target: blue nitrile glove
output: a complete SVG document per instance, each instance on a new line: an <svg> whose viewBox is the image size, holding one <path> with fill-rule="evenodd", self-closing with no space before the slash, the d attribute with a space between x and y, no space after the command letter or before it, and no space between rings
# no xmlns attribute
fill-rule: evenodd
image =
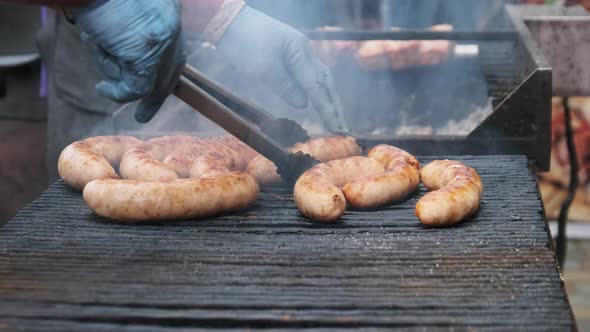
<svg viewBox="0 0 590 332"><path fill-rule="evenodd" d="M306 108L309 100L320 116L326 128L331 131L345 132L345 127L341 102L335 90L332 76L329 70L313 53L308 39L301 33L293 28L270 17L246 5L231 24L216 46L217 50L232 64L248 73L259 77L280 95L287 102L295 108Z"/></svg>
<svg viewBox="0 0 590 332"><path fill-rule="evenodd" d="M68 11L81 31L83 41L89 46L96 57L102 72L107 76L108 80L98 83L96 87L100 94L117 102L124 103L142 99L136 110L135 117L138 122L147 122L152 118L174 88L185 61L180 34L180 5L178 0L109 0L105 1L97 1L86 7L69 9Z"/></svg>

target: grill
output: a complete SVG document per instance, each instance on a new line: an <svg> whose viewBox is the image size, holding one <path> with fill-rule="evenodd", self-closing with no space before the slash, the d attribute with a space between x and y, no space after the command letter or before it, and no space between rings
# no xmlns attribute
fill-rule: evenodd
<svg viewBox="0 0 590 332"><path fill-rule="evenodd" d="M425 192L423 188L403 202L373 211L347 211L340 223L329 225L308 223L299 213L287 188L264 188L257 203L247 211L205 220L138 225L122 225L97 217L88 209L81 196L59 181L0 230L0 330L175 331L184 328L342 329L346 328L431 330L436 329L468 329L498 331L529 330L540 331L577 330L556 260L533 170L545 170L549 166L551 94L551 71L519 16L509 14L512 30L489 32L448 32L437 34L422 31L378 32L381 39L475 39L480 51L475 68L482 73L494 112L466 136L402 137L367 135L360 138L363 144L391 143L420 156L422 164L441 158L458 159L479 171L485 187L481 209L472 219L450 229L424 229L414 215L414 205ZM309 36L328 39L366 39L374 37L356 30ZM144 139L166 133L124 132Z"/></svg>
<svg viewBox="0 0 590 332"><path fill-rule="evenodd" d="M413 214L414 205L425 192L424 188L404 202L378 211L347 211L342 222L332 225L306 223L295 208L290 191L279 188L266 188L255 206L246 212L207 220L136 226L119 225L94 216L78 194L59 181L0 231L0 327L10 331L19 327L26 330L169 331L184 327L215 328L451 328L473 328L479 330L566 330L575 328L570 307L556 265L533 173L528 168L525 156L457 156L478 170L486 186L481 210L472 220L452 229L429 229L421 227Z"/></svg>

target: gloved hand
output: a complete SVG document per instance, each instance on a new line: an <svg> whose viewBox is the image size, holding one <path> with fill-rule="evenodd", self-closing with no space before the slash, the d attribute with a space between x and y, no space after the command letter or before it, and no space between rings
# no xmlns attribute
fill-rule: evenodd
<svg viewBox="0 0 590 332"><path fill-rule="evenodd" d="M308 39L301 33L289 26L271 18L246 5L231 24L216 46L217 50L233 65L261 79L287 102L295 108L306 108L309 100L320 116L326 128L331 131L345 132L347 130L344 123L342 106L334 87L333 79L329 70L313 53Z"/></svg>
<svg viewBox="0 0 590 332"><path fill-rule="evenodd" d="M97 59L101 70L109 80L101 82L95 86L100 94L117 102L125 103L142 98L135 113L136 121L147 122L152 118L174 88L185 61L180 33L180 6L177 0L109 0L107 1L97 1L89 6L67 10L81 31L83 41L91 48Z"/></svg>

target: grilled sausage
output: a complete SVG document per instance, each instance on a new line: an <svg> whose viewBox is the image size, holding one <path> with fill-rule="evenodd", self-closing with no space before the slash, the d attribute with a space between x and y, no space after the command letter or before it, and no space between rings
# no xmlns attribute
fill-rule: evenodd
<svg viewBox="0 0 590 332"><path fill-rule="evenodd" d="M97 214L103 217L124 222L135 222L176 220L201 218L244 209L251 205L256 199L258 192L258 185L252 177L242 172L233 172L216 176L191 179L180 179L165 181L114 180L110 179L92 181L84 188L83 195L89 207Z"/></svg>
<svg viewBox="0 0 590 332"><path fill-rule="evenodd" d="M151 146L152 146L150 153L154 159L161 161L169 154L180 146L190 145L197 140L199 140L199 138L188 135L173 135L169 136L164 136L151 139L145 142Z"/></svg>
<svg viewBox="0 0 590 332"><path fill-rule="evenodd" d="M252 176L261 185L268 185L280 182L281 178L277 172L277 168L274 163L265 157L261 155L254 158L248 165L245 171Z"/></svg>
<svg viewBox="0 0 590 332"><path fill-rule="evenodd" d="M178 175L170 168L153 156L159 152L153 153L154 147L145 143L138 148L129 150L122 158L119 172L122 178L127 179L150 181L165 180L170 180L177 179Z"/></svg>
<svg viewBox="0 0 590 332"><path fill-rule="evenodd" d="M119 172L122 178L126 179L150 181L178 179L179 175L163 161L168 155L180 147L189 146L200 139L187 135L175 135L173 136L164 136L148 140L145 144L127 152L122 158Z"/></svg>
<svg viewBox="0 0 590 332"><path fill-rule="evenodd" d="M354 138L342 136L331 137L312 139L306 142L296 144L288 150L292 153L300 151L315 157L318 161L323 162L357 156L361 155L362 151ZM246 171L256 179L260 185L265 185L275 183L280 181L280 177L277 173L277 169L273 162L262 156L258 156L251 161L248 165Z"/></svg>
<svg viewBox="0 0 590 332"><path fill-rule="evenodd" d="M345 136L335 136L329 137L312 139L306 142L296 144L288 150L292 153L299 152L299 151L312 156L321 162L324 162L356 156L362 155L362 150L359 146L354 138Z"/></svg>
<svg viewBox="0 0 590 332"><path fill-rule="evenodd" d="M251 159L259 154L233 136L227 136L202 139L189 136L168 136L148 141L137 149L128 152L123 158L120 171L122 178L148 181L167 180L183 177L189 177L192 165L197 157L204 154L215 152L222 154L230 158L235 165L235 170L244 170Z"/></svg>
<svg viewBox="0 0 590 332"><path fill-rule="evenodd" d="M356 208L363 209L370 209L385 205L402 199L412 192L416 190L420 182L419 163L415 157L405 151L389 145L378 145L369 151L368 157L379 161L385 169L385 172L376 175L360 177L346 184L342 189L346 199L347 203Z"/></svg>
<svg viewBox="0 0 590 332"><path fill-rule="evenodd" d="M225 155L219 153L213 152L214 153L209 153L199 156L195 161L191 169L190 176L191 178L208 177L215 176L231 172L231 170L235 168L235 163L233 159L229 158Z"/></svg>
<svg viewBox="0 0 590 332"><path fill-rule="evenodd" d="M191 167L197 157L209 151L214 150L211 139L202 139L187 145L178 147L163 160L163 163L171 169L180 177L185 178L189 177L190 173Z"/></svg>
<svg viewBox="0 0 590 332"><path fill-rule="evenodd" d="M444 62L449 58L453 44L446 40L425 40L421 41L415 40L396 41L388 40L371 40L362 42L355 55L357 63L363 68L369 70L376 70L389 68L395 70L400 70L414 67L436 65ZM431 26L428 30L435 31L453 31L453 26L446 24ZM392 30L400 30L397 28L392 28Z"/></svg>
<svg viewBox="0 0 590 332"><path fill-rule="evenodd" d="M234 166L231 166L237 170L242 171L246 169L251 160L260 154L254 150L244 143L233 136L226 136L218 141L216 146L215 152L222 154L231 159Z"/></svg>
<svg viewBox="0 0 590 332"><path fill-rule="evenodd" d="M471 217L479 208L481 199L483 194L483 184L479 176L475 170L457 161L445 160L438 160L430 163L421 169L421 175L422 181L426 188L431 191L419 200L414 211L416 215L424 225L437 227L452 226L467 218Z"/></svg>
<svg viewBox="0 0 590 332"><path fill-rule="evenodd" d="M214 149L204 153L200 156L196 158L191 168L190 175L191 178L216 175L226 173L232 171L244 171L248 164L258 153L233 136L229 136L219 140L213 145Z"/></svg>
<svg viewBox="0 0 590 332"><path fill-rule="evenodd" d="M335 160L317 165L305 172L297 181L294 188L294 199L301 213L310 219L317 221L328 222L332 222L341 217L345 210L346 204L346 199L340 187L361 175L369 176L385 172L385 169L379 161L371 158L358 156L344 159Z"/></svg>
<svg viewBox="0 0 590 332"><path fill-rule="evenodd" d="M61 153L58 162L58 170L60 175L69 186L81 191L89 181L98 179L119 178L115 170L118 167L122 157L127 151L140 145L143 142L133 137L125 136L100 136L90 138L75 142L66 147Z"/></svg>
<svg viewBox="0 0 590 332"><path fill-rule="evenodd" d="M250 161L259 154L248 146L233 136L218 137L198 140L189 145L179 147L165 158L163 162L165 165L172 169L181 177L190 177L191 168L197 157L210 152L215 152L232 155L236 170L244 170Z"/></svg>

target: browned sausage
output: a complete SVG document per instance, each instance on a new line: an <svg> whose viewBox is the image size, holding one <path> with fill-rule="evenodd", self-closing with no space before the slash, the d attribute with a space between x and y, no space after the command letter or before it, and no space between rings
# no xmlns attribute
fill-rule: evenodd
<svg viewBox="0 0 590 332"><path fill-rule="evenodd" d="M312 139L306 142L296 144L288 150L292 153L300 151L304 153L309 154L321 162L326 162L332 160L342 159L361 155L362 151L354 138L342 136L331 137ZM247 171L252 176L262 185L272 184L280 181L280 177L277 173L277 169L273 162L262 156L257 156L248 164Z"/></svg>
<svg viewBox="0 0 590 332"><path fill-rule="evenodd" d="M231 172L232 168L234 170L236 165L234 160L225 155L219 153L213 152L214 153L209 153L199 156L195 161L191 169L190 176L191 178L208 177L215 176Z"/></svg>
<svg viewBox="0 0 590 332"><path fill-rule="evenodd" d="M222 154L231 159L234 165L235 166L231 166L236 170L244 171L253 158L260 155L260 154L233 136L226 136L216 142L217 143L214 152Z"/></svg>
<svg viewBox="0 0 590 332"><path fill-rule="evenodd" d="M98 179L115 178L119 178L115 170L118 167L122 157L127 151L140 145L143 142L133 137L125 136L100 136L90 138L75 142L66 147L61 153L58 162L58 170L60 175L68 185L81 191L89 181Z"/></svg>
<svg viewBox="0 0 590 332"><path fill-rule="evenodd" d="M153 158L160 161L164 160L165 157L180 146L191 145L195 140L199 140L199 138L193 136L187 135L172 135L168 136L164 136L151 139L146 141L146 143L153 147L150 152Z"/></svg>
<svg viewBox="0 0 590 332"><path fill-rule="evenodd" d="M180 146L186 146L192 144L197 138L186 135L178 135L174 136L165 136L152 139L134 149L127 152L122 158L119 172L122 178L126 179L152 181L161 180L171 180L179 177L174 170L169 167L162 162L165 157Z"/></svg>
<svg viewBox="0 0 590 332"><path fill-rule="evenodd" d="M248 164L258 153L236 138L232 136L228 136L215 142L211 151L205 153L196 158L191 168L190 175L191 178L221 174L232 171L244 171Z"/></svg>
<svg viewBox="0 0 590 332"><path fill-rule="evenodd" d="M483 184L479 176L474 169L467 166L458 161L444 160L438 160L430 163L421 169L421 174L422 182L430 192L428 193L418 201L415 211L416 215L424 225L439 227L450 226L454 225L465 219L470 217L479 209L480 203L483 193Z"/></svg>
<svg viewBox="0 0 590 332"><path fill-rule="evenodd" d="M210 139L203 139L188 145L179 147L167 156L163 161L164 164L176 172L177 175L183 178L189 177L191 167L197 157L204 153L212 150Z"/></svg>
<svg viewBox="0 0 590 332"><path fill-rule="evenodd" d="M201 139L196 141L189 145L183 146L178 148L170 154L164 159L163 163L175 171L181 177L189 177L191 168L196 158L206 153L215 152L233 155L233 159L236 164L235 168L238 170L244 170L249 162L258 155L258 153L236 138L232 136L224 136L222 137L216 137L208 139Z"/></svg>
<svg viewBox="0 0 590 332"><path fill-rule="evenodd" d="M163 181L111 180L113 179L91 181L84 189L83 196L89 207L97 214L103 217L125 222L134 222L176 220L199 218L245 209L255 201L258 193L258 186L255 180L246 173L238 172L233 172L216 176L191 179L180 179Z"/></svg>
<svg viewBox="0 0 590 332"><path fill-rule="evenodd" d="M342 189L344 193L347 203L356 208L367 209L379 207L402 199L412 192L416 190L420 182L419 163L415 157L405 151L389 145L378 145L369 151L368 157L378 161L385 167L385 172L379 174L368 176L363 176L348 183Z"/></svg>
<svg viewBox="0 0 590 332"><path fill-rule="evenodd" d="M352 157L348 158L330 161L322 164L317 165L305 172L297 181L294 188L294 198L300 212L310 219L317 221L328 222L332 222L341 217L345 210L346 204L346 199L340 187L361 175L369 176L385 172L385 169L381 163L374 159L366 157Z"/></svg>

